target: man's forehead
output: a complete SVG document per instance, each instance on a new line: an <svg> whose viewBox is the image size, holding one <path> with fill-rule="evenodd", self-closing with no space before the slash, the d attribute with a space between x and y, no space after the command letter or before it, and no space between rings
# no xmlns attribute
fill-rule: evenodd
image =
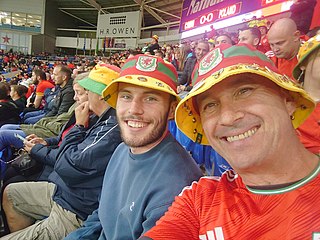
<svg viewBox="0 0 320 240"><path fill-rule="evenodd" d="M266 86L277 85L270 80L258 75L252 74L238 74L240 75L235 75L227 78L211 87L211 88L202 93L198 96L198 100L203 100L209 97L211 98L215 96L215 94L219 95L219 93L238 88L241 86L250 84L253 85L257 85Z"/></svg>
<svg viewBox="0 0 320 240"><path fill-rule="evenodd" d="M153 94L160 95L164 94L164 92L154 89L146 87L133 84L128 83L124 83L120 82L118 86L118 91L121 92L130 92L134 93Z"/></svg>

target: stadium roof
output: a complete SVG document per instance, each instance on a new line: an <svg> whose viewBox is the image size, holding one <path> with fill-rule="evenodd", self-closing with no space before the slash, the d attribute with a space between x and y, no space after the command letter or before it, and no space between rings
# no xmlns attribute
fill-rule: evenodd
<svg viewBox="0 0 320 240"><path fill-rule="evenodd" d="M60 11L78 20L78 28L96 28L97 24L97 17L100 10L103 13L114 13L142 10L143 12L142 29L156 28L177 27L179 26L181 11L183 0L55 0Z"/></svg>

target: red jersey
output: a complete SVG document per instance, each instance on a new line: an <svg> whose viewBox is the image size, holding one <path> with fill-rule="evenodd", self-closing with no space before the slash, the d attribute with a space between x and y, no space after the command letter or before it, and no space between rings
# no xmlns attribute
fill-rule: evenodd
<svg viewBox="0 0 320 240"><path fill-rule="evenodd" d="M44 96L44 93L47 88L51 88L50 89L54 87L54 85L48 81L44 80L42 80L37 86L36 91L36 95L39 96Z"/></svg>
<svg viewBox="0 0 320 240"><path fill-rule="evenodd" d="M287 60L283 58L276 58L276 60L275 64L281 74L285 74L286 75L292 79L294 79L293 75L292 74L294 67L297 65L298 61L297 57L293 57L291 60Z"/></svg>
<svg viewBox="0 0 320 240"><path fill-rule="evenodd" d="M309 151L316 154L320 154L320 103L318 103L315 109L311 114L305 121L297 130L298 136L300 140Z"/></svg>
<svg viewBox="0 0 320 240"><path fill-rule="evenodd" d="M155 227L150 230L144 235L155 240L160 239L191 240L255 240L259 239L270 240L283 240L292 239L296 240L315 239L319 239L320 235L320 163L317 168L308 176L301 180L289 186L283 187L276 190L254 190L244 185L240 177L232 171L225 172L220 179L213 177L204 177L190 187L185 188L169 209L167 213L157 222Z"/></svg>

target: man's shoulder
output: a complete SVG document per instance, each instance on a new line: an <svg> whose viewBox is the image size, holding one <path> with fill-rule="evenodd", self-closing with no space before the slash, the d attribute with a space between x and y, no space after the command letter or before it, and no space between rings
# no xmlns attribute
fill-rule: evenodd
<svg viewBox="0 0 320 240"><path fill-rule="evenodd" d="M229 187L233 187L231 186L238 187L239 185L239 175L237 174L232 170L228 170L223 173L221 177L219 176L205 176L200 178L199 181L195 182L190 186L185 188L187 189L185 190L195 189L199 190L204 191L204 192L209 191L209 192L215 189L219 186L227 185Z"/></svg>

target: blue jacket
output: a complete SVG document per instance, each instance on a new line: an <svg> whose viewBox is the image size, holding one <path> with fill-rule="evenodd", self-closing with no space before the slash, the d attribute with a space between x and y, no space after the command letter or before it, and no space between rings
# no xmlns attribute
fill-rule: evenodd
<svg viewBox="0 0 320 240"><path fill-rule="evenodd" d="M75 126L70 130L61 143L54 167L54 171L49 175L49 180L57 185L52 199L63 208L76 214L82 220L86 219L89 214L98 207L98 197L101 191L104 173L112 154L121 141L120 133L116 119L115 110L111 108L103 114L94 126L87 131L84 128Z"/></svg>
<svg viewBox="0 0 320 240"><path fill-rule="evenodd" d="M31 158L35 159L35 160L44 165L44 167L37 180L40 181L48 181L48 176L52 173L58 155L61 150L60 150L58 145L62 138L62 135L64 131L74 125L76 121L75 114L72 115L72 116L62 129L58 136L56 137L46 138L47 145L37 144L31 149L30 154ZM87 131L89 131L96 123L99 118L99 117L95 115L91 115L93 116L90 116L89 126Z"/></svg>

